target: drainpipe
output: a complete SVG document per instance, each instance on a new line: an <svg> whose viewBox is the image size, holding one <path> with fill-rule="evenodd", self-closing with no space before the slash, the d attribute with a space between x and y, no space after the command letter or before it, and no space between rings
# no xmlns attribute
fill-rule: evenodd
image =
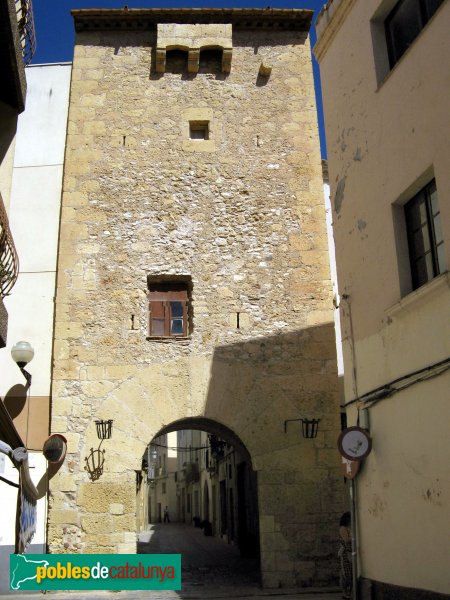
<svg viewBox="0 0 450 600"><path fill-rule="evenodd" d="M355 478L350 479L351 518L351 535L352 557L352 596L353 600L357 600L358 596L357 589L357 570L358 566L357 555L357 541L356 518L356 491Z"/></svg>
<svg viewBox="0 0 450 600"><path fill-rule="evenodd" d="M357 538L356 515L356 487L355 478L350 479L351 521L351 531L352 553L352 596L353 600L358 600L357 583L358 557ZM358 397L358 388L357 369L355 345L354 333L351 306L351 298L349 294L343 294L342 298L347 304L350 331L352 366L352 372L353 386L355 397ZM358 413L358 425L359 423L359 411Z"/></svg>

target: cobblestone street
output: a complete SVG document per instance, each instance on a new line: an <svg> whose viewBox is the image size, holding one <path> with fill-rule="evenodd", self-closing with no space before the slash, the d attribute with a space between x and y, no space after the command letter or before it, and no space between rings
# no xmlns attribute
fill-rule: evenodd
<svg viewBox="0 0 450 600"><path fill-rule="evenodd" d="M247 587L248 586L259 586L259 568L257 559L241 558L237 547L226 542L216 537L205 536L202 529L184 524L172 523L164 524L150 525L150 530L140 535L138 546L138 553L182 553L182 576L183 588L192 588L202 586L225 586L230 585Z"/></svg>
<svg viewBox="0 0 450 600"><path fill-rule="evenodd" d="M183 524L171 523L165 524L150 525L148 530L139 535L137 551L142 554L160 553L173 554L182 554L182 591L177 591L67 592L50 592L45 595L53 600L62 600L67 598L93 600L139 600L144 599L153 600L202 599L207 600L233 598L233 600L241 600L254 597L267 598L277 597L283 600L335 600L341 596L336 590L303 589L299 590L264 590L260 588L258 560L241 558L237 547L217 538L204 536L202 529ZM13 593L9 595L0 595L0 598L28 599L32 596L41 598L43 594L30 592L25 595Z"/></svg>

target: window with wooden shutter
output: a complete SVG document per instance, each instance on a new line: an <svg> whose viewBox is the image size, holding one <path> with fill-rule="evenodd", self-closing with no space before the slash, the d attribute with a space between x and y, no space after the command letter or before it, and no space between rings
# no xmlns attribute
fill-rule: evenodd
<svg viewBox="0 0 450 600"><path fill-rule="evenodd" d="M149 337L185 337L189 335L188 296L188 288L185 282L167 282L151 283L149 286Z"/></svg>

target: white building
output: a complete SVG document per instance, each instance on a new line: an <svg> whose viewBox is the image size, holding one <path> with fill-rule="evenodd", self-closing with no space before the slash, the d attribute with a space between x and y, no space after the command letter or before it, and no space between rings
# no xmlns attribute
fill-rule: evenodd
<svg viewBox="0 0 450 600"><path fill-rule="evenodd" d="M37 553L45 551L47 480L46 482L47 463L41 452L43 444L49 433L51 364L53 335L54 301L61 192L71 69L71 64L33 65L26 69L27 87L27 109L19 116L9 211L9 220L20 261L20 271L13 295L4 301L9 317L7 347L0 354L1 396L28 451L31 477L39 492L36 533L28 551ZM0 534L1 556L7 559L14 550L17 491L15 487L2 484L2 518L0 522ZM10 356L11 347L19 340L27 340L35 350L34 358L27 369L32 375L32 383L27 395L22 375ZM0 454L0 475L14 483L18 482L18 472L6 456ZM2 577L1 592L7 591L8 578ZM1 569L3 574L8 567L2 559Z"/></svg>
<svg viewBox="0 0 450 600"><path fill-rule="evenodd" d="M441 598L450 592L448 557L448 531L450 527L450 480L448 476L450 360L450 192L449 181L450 161L449 110L450 2L443 0L330 0L316 21L317 41L314 51L320 65L323 92L338 277L345 372L345 401L349 427L358 423L370 431L373 447L355 481L358 574L362 598Z"/></svg>

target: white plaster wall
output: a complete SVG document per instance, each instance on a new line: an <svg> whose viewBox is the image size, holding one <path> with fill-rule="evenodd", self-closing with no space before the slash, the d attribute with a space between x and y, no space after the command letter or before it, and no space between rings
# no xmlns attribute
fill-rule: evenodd
<svg viewBox="0 0 450 600"><path fill-rule="evenodd" d="M17 134L18 138L14 164L15 168L38 166L61 165L64 159L68 101L71 72L71 64L38 65L29 67L26 70L27 86L27 100L26 109L19 119ZM26 137L26 145L20 142Z"/></svg>
<svg viewBox="0 0 450 600"><path fill-rule="evenodd" d="M20 268L19 278L10 296L4 300L9 316L7 348L0 353L0 371L2 375L0 393L4 396L12 386L25 381L10 356L11 347L19 340L28 340L35 349L35 356L28 368L33 377L30 393L34 396L50 396L50 382L57 247L59 224L62 178L71 68L70 64L33 66L26 69L28 88L26 110L19 118L17 133L9 215L10 224L19 256ZM0 545L13 545L17 494L14 488L1 484L2 518L0 522ZM37 531L31 544L44 544L47 503L45 494L38 502ZM41 453L31 453L29 459L31 477L36 485L46 473L46 461ZM7 458L4 467L4 477L17 481L17 472Z"/></svg>
<svg viewBox="0 0 450 600"><path fill-rule="evenodd" d="M15 167L13 177L13 197L14 203L11 207L10 225L13 232L17 251L19 256L21 273L30 273L55 271L56 265L56 252L58 235L59 211L63 165L40 166L34 165L26 167Z"/></svg>
<svg viewBox="0 0 450 600"><path fill-rule="evenodd" d="M5 302L9 315L8 338L7 348L0 355L0 368L2 375L2 386L1 391L3 395L15 384L25 384L25 380L12 359L10 352L13 345L20 340L29 341L35 352L34 358L26 368L33 376L30 392L31 396L48 396L50 392L50 379L53 321L53 304L55 280L55 271L20 273L12 294Z"/></svg>
<svg viewBox="0 0 450 600"><path fill-rule="evenodd" d="M20 272L18 280L10 296L4 300L9 316L7 348L0 355L0 369L2 373L2 388L0 393L4 394L14 384L23 383L23 379L10 356L10 350L16 342L23 339L29 341L35 350L35 356L28 369L33 375L31 396L48 396L50 392L50 373L53 327L53 305L63 166L71 68L71 64L36 65L26 69L28 90L26 111L19 116L9 218L20 262Z"/></svg>

